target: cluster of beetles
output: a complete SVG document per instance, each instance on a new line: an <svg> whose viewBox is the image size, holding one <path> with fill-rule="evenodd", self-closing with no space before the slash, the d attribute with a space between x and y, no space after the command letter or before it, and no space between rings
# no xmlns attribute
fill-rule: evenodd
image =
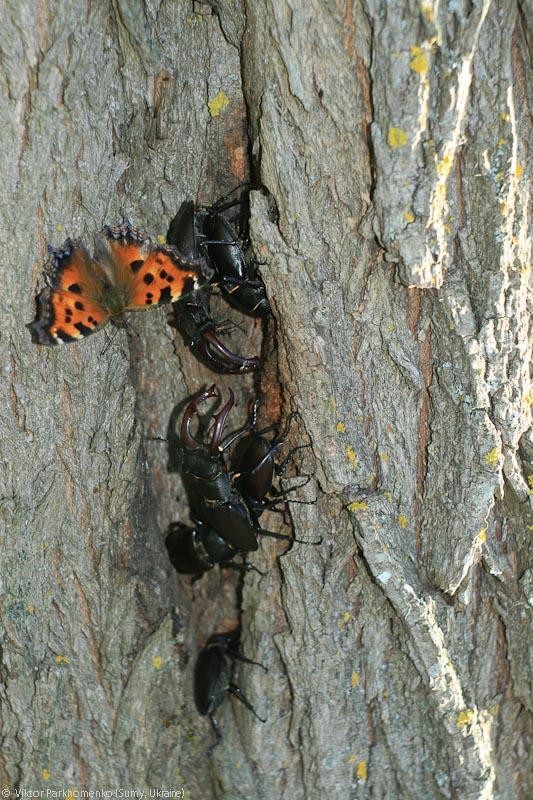
<svg viewBox="0 0 533 800"><path fill-rule="evenodd" d="M224 405L218 387L214 384L194 395L183 412L177 440L179 465L189 505L192 526L176 521L169 526L166 545L171 562L178 573L199 577L217 565L242 571L257 569L246 561L246 554L257 549L259 534L293 542L287 535L262 529L259 520L264 511L286 511L286 494L304 484L285 490L274 487L275 477L281 475L291 461L294 452L305 445L293 448L281 462L278 455L287 438L291 415L283 432L277 432L276 426L258 429L256 400L248 422L237 430L227 434L226 427L235 400L232 390ZM213 320L210 309L211 293L216 286L232 306L244 314L267 319L271 313L263 282L258 275L256 265L247 255L245 230L237 232L225 213L230 209L243 207L243 198L231 200L226 196L211 206L198 206L191 201L184 202L168 228L167 242L191 259L205 258L213 273L209 283L193 294L173 303L173 323L197 357L217 373L241 374L255 371L262 365L258 357L243 357L232 352L219 338L221 328ZM218 742L221 734L215 713L229 691L261 720L238 686L231 680L232 662L236 659L262 667L244 656L239 649L240 631L238 627L234 632L213 634L199 655L194 669L194 695L198 713L209 716ZM218 412L211 416L201 413L215 404Z"/></svg>

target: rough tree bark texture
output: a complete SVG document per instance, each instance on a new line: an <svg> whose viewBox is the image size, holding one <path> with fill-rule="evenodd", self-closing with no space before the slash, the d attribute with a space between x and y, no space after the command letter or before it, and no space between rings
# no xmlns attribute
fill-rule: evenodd
<svg viewBox="0 0 533 800"><path fill-rule="evenodd" d="M533 439L530 424L531 319L527 291L531 275L532 5L488 0L453 3L329 0L220 0L209 5L143 0L6 0L2 7L0 48L2 201L1 432L1 783L11 789L186 788L190 798L525 798L531 791L527 744L531 729L531 680L528 640ZM105 334L51 351L33 346L23 324L31 319L47 243L92 233L123 215L160 236L184 196L208 201L248 177L250 169L260 190L252 194L252 234L274 311L278 349L255 386L267 394L266 415L301 413L291 441L311 440L298 463L314 480L297 496L317 504L292 506L292 522L299 539L324 538L320 547L263 542L254 562L267 573L247 575L242 587L218 568L193 588L169 567L162 535L170 520L188 514L166 446L156 441L180 415L175 406L214 375L194 361L159 309L136 319L105 348ZM241 602L244 650L270 669L239 668L239 683L267 724L228 702L219 716L226 736L209 759L211 731L194 710L190 680L195 656L209 634L236 625ZM252 355L260 346L260 326L247 319L234 349ZM241 422L255 384L251 377L216 380L239 393Z"/></svg>

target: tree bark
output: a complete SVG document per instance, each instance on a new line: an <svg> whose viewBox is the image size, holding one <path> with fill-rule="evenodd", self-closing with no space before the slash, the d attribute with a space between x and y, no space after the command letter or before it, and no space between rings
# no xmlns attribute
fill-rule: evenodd
<svg viewBox="0 0 533 800"><path fill-rule="evenodd" d="M7 0L2 9L0 53L3 201L0 205L3 282L0 354L4 375L1 407L1 784L8 789L185 789L189 798L410 798L525 798L531 794L531 674L528 644L533 438L531 424L531 187L533 14L529 3L483 1L452 5L382 1L222 0L208 4L144 0L76 0L70 3ZM208 202L252 176L251 237L274 313L262 343L267 365L261 376L217 376L197 363L167 324L165 309L134 317L130 330L51 350L34 346L24 326L32 317L47 244L78 237L89 243L96 230L125 216L160 237L184 197ZM242 582L217 568L195 584L174 574L164 548L164 532L171 519L187 520L187 505L164 438L190 394L213 380L239 395L238 427L254 395L264 396L262 418L281 423L296 410L290 444L312 443L296 457L299 472L313 477L294 497L316 503L291 505L290 525L298 539L323 542L320 546L263 541L252 562L266 574L250 573ZM232 628L241 619L245 654L270 670L240 664L235 678L266 724L230 700L219 712L224 738L209 757L212 733L191 699L195 657L211 633ZM231 345L248 356L260 351L262 327L219 303L214 311L243 325ZM265 514L264 527L288 532L287 522Z"/></svg>

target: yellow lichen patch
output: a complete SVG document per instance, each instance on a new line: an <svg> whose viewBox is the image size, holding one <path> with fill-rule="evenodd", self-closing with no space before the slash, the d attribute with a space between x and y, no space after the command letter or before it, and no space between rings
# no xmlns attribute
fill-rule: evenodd
<svg viewBox="0 0 533 800"><path fill-rule="evenodd" d="M403 215L404 219L407 223L411 223L415 221L415 216L413 212L411 211L405 211Z"/></svg>
<svg viewBox="0 0 533 800"><path fill-rule="evenodd" d="M355 764L357 760L356 756L353 754L351 754L348 759L348 763L353 764Z"/></svg>
<svg viewBox="0 0 533 800"><path fill-rule="evenodd" d="M358 686L360 677L358 671L354 671L352 672L351 681L351 685L352 689L356 688Z"/></svg>
<svg viewBox="0 0 533 800"><path fill-rule="evenodd" d="M408 136L406 132L400 128L394 127L390 127L388 134L388 143L391 148L399 148L407 144L408 140Z"/></svg>
<svg viewBox="0 0 533 800"><path fill-rule="evenodd" d="M50 775L49 770L45 768L41 772L41 776L43 780L48 781L50 777Z"/></svg>
<svg viewBox="0 0 533 800"><path fill-rule="evenodd" d="M350 619L350 613L346 611L346 612L343 613L341 620L340 620L338 625L340 630L342 630Z"/></svg>
<svg viewBox="0 0 533 800"><path fill-rule="evenodd" d="M498 146L502 146L502 145L506 144L506 140L504 137L500 137L497 142Z"/></svg>
<svg viewBox="0 0 533 800"><path fill-rule="evenodd" d="M66 796L67 800L73 800L79 796L78 786L71 786L67 791Z"/></svg>
<svg viewBox="0 0 533 800"><path fill-rule="evenodd" d="M358 763L356 771L357 778L362 781L367 781L367 761L362 760Z"/></svg>
<svg viewBox="0 0 533 800"><path fill-rule="evenodd" d="M439 175L446 177L448 176L451 169L452 163L452 159L450 155L445 155L444 157L436 162L436 170Z"/></svg>
<svg viewBox="0 0 533 800"><path fill-rule="evenodd" d="M527 525L526 528L529 532L533 531L533 525Z"/></svg>
<svg viewBox="0 0 533 800"><path fill-rule="evenodd" d="M505 177L505 173L502 171L501 171L496 174L496 178L497 182L502 183Z"/></svg>
<svg viewBox="0 0 533 800"><path fill-rule="evenodd" d="M432 4L426 0L423 0L420 6L421 11L424 16L428 22L434 22L434 12Z"/></svg>
<svg viewBox="0 0 533 800"><path fill-rule="evenodd" d="M456 723L458 728L462 728L471 723L474 717L474 712L472 709L466 708L457 715Z"/></svg>
<svg viewBox="0 0 533 800"><path fill-rule="evenodd" d="M368 503L360 501L355 501L350 503L347 507L349 511L353 512L361 510L364 511L364 510L368 510Z"/></svg>
<svg viewBox="0 0 533 800"><path fill-rule="evenodd" d="M384 495L386 499L390 502L392 502L393 498L393 495L391 491L387 490L388 491L384 491Z"/></svg>
<svg viewBox="0 0 533 800"><path fill-rule="evenodd" d="M508 112L500 112L500 119L505 122L510 122L510 116Z"/></svg>
<svg viewBox="0 0 533 800"><path fill-rule="evenodd" d="M389 695L389 693L387 689L384 689L382 693L383 700L384 699L388 699Z"/></svg>
<svg viewBox="0 0 533 800"><path fill-rule="evenodd" d="M517 164L514 171L514 174L517 179L520 179L523 173L524 169L522 165Z"/></svg>
<svg viewBox="0 0 533 800"><path fill-rule="evenodd" d="M419 74L423 74L428 71L429 66L427 52L420 47L415 45L410 47L410 52L412 59L409 66L415 72Z"/></svg>
<svg viewBox="0 0 533 800"><path fill-rule="evenodd" d="M486 528L482 528L479 532L476 537L477 543L481 544L485 543L487 539L487 530Z"/></svg>
<svg viewBox="0 0 533 800"><path fill-rule="evenodd" d="M484 458L484 462L491 467L495 468L498 466L500 458L500 451L496 446L489 451L485 454Z"/></svg>
<svg viewBox="0 0 533 800"><path fill-rule="evenodd" d="M222 89L213 99L208 101L208 106L209 112L212 118L218 117L222 111L230 102L228 97Z"/></svg>
<svg viewBox="0 0 533 800"><path fill-rule="evenodd" d="M390 322L386 325L386 329L387 333L391 334L392 333L395 331L395 327L393 323L391 322Z"/></svg>
<svg viewBox="0 0 533 800"><path fill-rule="evenodd" d="M406 528L408 523L408 518L404 515L399 513L398 518L398 523L401 528L404 529Z"/></svg>
<svg viewBox="0 0 533 800"><path fill-rule="evenodd" d="M35 612L35 607L32 605L34 604L28 604L27 609L27 610L29 614L34 614Z"/></svg>
<svg viewBox="0 0 533 800"><path fill-rule="evenodd" d="M531 475L528 475L527 480L529 488L533 490L533 474L529 474Z"/></svg>
<svg viewBox="0 0 533 800"><path fill-rule="evenodd" d="M344 422L340 421L339 421L336 426L336 428L337 432L341 433L345 433L346 431L346 427Z"/></svg>
<svg viewBox="0 0 533 800"><path fill-rule="evenodd" d="M524 401L525 405L529 405L533 404L533 390L524 396Z"/></svg>
<svg viewBox="0 0 533 800"><path fill-rule="evenodd" d="M440 182L436 185L434 193L436 201L442 204L446 198L446 186L445 182Z"/></svg>
<svg viewBox="0 0 533 800"><path fill-rule="evenodd" d="M56 655L55 658L56 663L61 664L61 663L68 664L70 663L70 659L68 657L61 655Z"/></svg>
<svg viewBox="0 0 533 800"><path fill-rule="evenodd" d="M379 455L381 461L386 463L387 462L391 459L390 458L389 454L385 452L381 452Z"/></svg>
<svg viewBox="0 0 533 800"><path fill-rule="evenodd" d="M57 232L61 232L63 230L63 226L60 224L56 224L56 226L55 228Z"/></svg>
<svg viewBox="0 0 533 800"><path fill-rule="evenodd" d="M162 664L162 660L161 656L154 656L153 660L152 658L152 663L155 669L158 670L160 669Z"/></svg>
<svg viewBox="0 0 533 800"><path fill-rule="evenodd" d="M158 235L157 235L156 239L159 244L164 244L166 243L166 239L165 235L161 234L160 234Z"/></svg>
<svg viewBox="0 0 533 800"><path fill-rule="evenodd" d="M350 446L347 446L345 452L346 456L352 467L353 468L355 468L357 464L357 455L355 450Z"/></svg>
<svg viewBox="0 0 533 800"><path fill-rule="evenodd" d="M504 217L507 216L509 211L509 207L507 201L504 201L504 202L500 204L500 212Z"/></svg>

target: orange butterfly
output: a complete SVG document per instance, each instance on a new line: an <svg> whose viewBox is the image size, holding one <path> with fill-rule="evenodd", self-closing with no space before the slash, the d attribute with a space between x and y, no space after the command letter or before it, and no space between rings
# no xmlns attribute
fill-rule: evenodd
<svg viewBox="0 0 533 800"><path fill-rule="evenodd" d="M37 317L28 325L34 342L43 345L53 345L79 340L102 328L110 319L119 323L125 311L140 311L160 304L172 302L197 290L210 278L210 271L203 259L189 259L172 246L153 244L147 235L126 221L119 227L104 226L98 241L94 260L80 242L67 239L61 249L49 248L51 258L47 274L49 285L37 297Z"/></svg>

